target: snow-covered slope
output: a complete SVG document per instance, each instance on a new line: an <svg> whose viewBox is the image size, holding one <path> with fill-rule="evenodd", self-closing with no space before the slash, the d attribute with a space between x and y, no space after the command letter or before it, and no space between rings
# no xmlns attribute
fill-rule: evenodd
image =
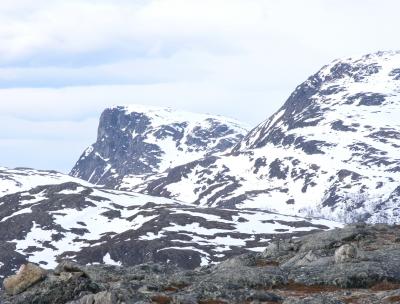
<svg viewBox="0 0 400 304"><path fill-rule="evenodd" d="M91 185L87 182L55 171L50 171L38 170L27 168L19 168L11 169L3 167L0 167L0 197L8 194L28 190L37 186L44 185L60 184L67 182L75 182L80 183L86 185Z"/></svg>
<svg viewBox="0 0 400 304"><path fill-rule="evenodd" d="M171 110L163 108L134 105L109 108L104 111L100 119L97 142L91 146L85 151L72 170L70 175L84 179L92 183L128 189L141 182L150 175L166 171L168 169L212 154L225 152L239 142L247 132L246 126L234 120L219 116L205 115Z"/></svg>
<svg viewBox="0 0 400 304"><path fill-rule="evenodd" d="M102 263L124 265L134 265L150 261L177 264L186 268L192 268L221 260L228 256L245 252L249 250L258 251L263 250L270 240L277 236L301 235L312 231L341 226L340 224L324 220L306 219L281 215L263 211L251 210L229 210L197 207L192 205L185 205L169 199L151 197L144 195L83 186L72 182L62 184L36 187L28 191L12 194L0 198L0 279L14 271L27 259L53 269L58 259L69 258L84 264Z"/></svg>
<svg viewBox="0 0 400 304"><path fill-rule="evenodd" d="M157 179L136 188L147 193L169 197L203 206L264 208L287 214L298 215L315 215L346 221L364 220L370 222L400 222L400 52L381 52L357 58L337 60L326 66L297 87L281 109L269 119L255 128L227 156L214 156L180 166L167 173L159 175Z"/></svg>

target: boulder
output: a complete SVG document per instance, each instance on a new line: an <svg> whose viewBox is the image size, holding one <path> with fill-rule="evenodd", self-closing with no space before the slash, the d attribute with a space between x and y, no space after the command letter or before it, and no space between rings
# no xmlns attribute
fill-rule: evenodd
<svg viewBox="0 0 400 304"><path fill-rule="evenodd" d="M68 304L114 304L118 303L117 298L114 293L105 291L95 294L87 295L78 300L67 303Z"/></svg>
<svg viewBox="0 0 400 304"><path fill-rule="evenodd" d="M84 273L82 274L86 275L86 273L83 267L75 262L68 260L62 260L55 269L54 272L57 275L59 275L64 272L69 273Z"/></svg>
<svg viewBox="0 0 400 304"><path fill-rule="evenodd" d="M10 295L15 295L19 294L23 292L38 282L42 280L46 277L47 273L43 268L31 263L25 264L27 265L22 265L16 275L11 276L5 279L3 283L6 293Z"/></svg>
<svg viewBox="0 0 400 304"><path fill-rule="evenodd" d="M336 250L334 256L336 265L337 264L346 263L351 262L358 258L358 250L354 245L350 244L345 244Z"/></svg>

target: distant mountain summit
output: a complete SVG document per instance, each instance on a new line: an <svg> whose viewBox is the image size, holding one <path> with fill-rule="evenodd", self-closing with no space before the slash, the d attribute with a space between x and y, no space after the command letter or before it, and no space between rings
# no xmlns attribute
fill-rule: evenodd
<svg viewBox="0 0 400 304"><path fill-rule="evenodd" d="M228 155L210 157L177 167L151 181L136 188L146 193L170 197L204 206L220 207L263 208L287 214L322 216L348 222L361 220L371 222L399 222L400 216L400 52L380 52L356 58L337 60L326 66L297 87L282 107L274 115L247 134Z"/></svg>
<svg viewBox="0 0 400 304"><path fill-rule="evenodd" d="M248 132L244 125L234 120L219 116L197 114L173 110L166 108L151 107L135 105L119 106L106 109L101 116L99 125L97 141L85 151L71 171L71 175L88 181L95 184L105 185L109 187L118 187L122 185L132 186L142 182L148 176L163 172L170 168L217 153L225 152L234 147Z"/></svg>

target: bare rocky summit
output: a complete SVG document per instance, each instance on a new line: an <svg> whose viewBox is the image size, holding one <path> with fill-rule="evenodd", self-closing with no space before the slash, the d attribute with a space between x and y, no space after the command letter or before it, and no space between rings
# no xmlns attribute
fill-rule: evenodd
<svg viewBox="0 0 400 304"><path fill-rule="evenodd" d="M186 304L193 303L207 304L240 303L281 303L285 304L298 303L324 303L329 304L352 303L400 303L400 226L377 225L373 226L359 224L296 238L274 241L261 253L249 253L229 259L217 265L200 267L194 270L186 270L170 265L150 263L129 267L100 265L82 266L69 261L62 261L54 271L50 271L45 279L17 295L0 294L0 302L6 304L51 304L71 304L174 303Z"/></svg>

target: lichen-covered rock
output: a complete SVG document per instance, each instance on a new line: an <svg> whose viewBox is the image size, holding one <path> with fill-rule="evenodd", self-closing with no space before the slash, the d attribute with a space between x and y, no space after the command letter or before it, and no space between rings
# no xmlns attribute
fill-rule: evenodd
<svg viewBox="0 0 400 304"><path fill-rule="evenodd" d="M117 298L114 293L113 293L105 291L95 294L87 295L78 300L67 303L68 304L117 304Z"/></svg>
<svg viewBox="0 0 400 304"><path fill-rule="evenodd" d="M31 263L21 266L17 274L9 277L5 279L3 283L5 291L10 295L16 295L21 293L36 283L44 279L46 275L46 271L40 267Z"/></svg>
<svg viewBox="0 0 400 304"><path fill-rule="evenodd" d="M73 261L67 260L63 260L65 261L61 261L54 270L54 274L59 275L62 273L82 273L86 275L85 272L84 268L80 265Z"/></svg>
<svg viewBox="0 0 400 304"><path fill-rule="evenodd" d="M15 294L3 295L0 294L0 304L64 304L70 301L74 301L85 296L85 295L97 293L101 291L99 285L92 281L81 273L77 272L71 272L69 277L67 272L61 272L57 275L53 272L49 272L44 280L38 282L24 289L24 292Z"/></svg>
<svg viewBox="0 0 400 304"><path fill-rule="evenodd" d="M335 256L334 254L335 260L335 262L338 264L342 263L346 263L350 262L354 260L358 257L358 252L357 248L353 245L349 244L345 244L335 251Z"/></svg>

